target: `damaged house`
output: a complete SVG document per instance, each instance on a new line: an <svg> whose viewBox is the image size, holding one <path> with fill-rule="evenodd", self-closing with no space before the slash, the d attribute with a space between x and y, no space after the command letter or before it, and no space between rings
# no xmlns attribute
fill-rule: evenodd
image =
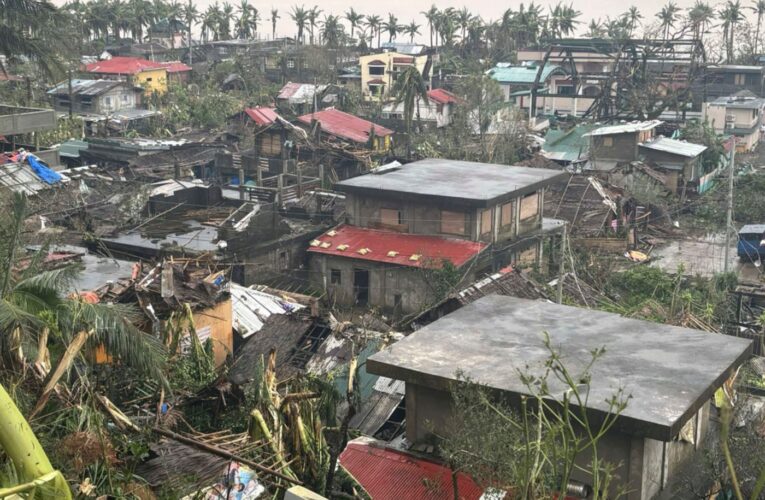
<svg viewBox="0 0 765 500"><path fill-rule="evenodd" d="M557 353L567 361L566 367L576 373L587 368L590 357L581 355L606 347L603 354L591 367L583 406L571 408L574 413L587 412L589 422L600 422L605 415L613 412L609 399L630 396L627 406L616 416L615 424L598 443L598 455L614 466L614 478L609 487L609 497L625 491L627 500L648 500L661 492L695 453L706 446L705 440L710 422L710 402L714 394L750 355L751 341L701 331L626 318L610 313L491 294L425 327L369 358L367 365L371 373L404 381L406 389L406 436L409 444L428 443L453 431L452 387L466 378L489 389L492 396L519 410L521 398L535 395L536 391L525 384L520 369L528 376L543 377L550 353L545 347L543 331L548 333ZM547 379L549 398L560 401L563 393L573 390L554 376ZM571 479L587 484L592 478L575 467ZM585 466L591 458L589 451L577 456L578 463Z"/></svg>
<svg viewBox="0 0 765 500"><path fill-rule="evenodd" d="M434 159L430 159L382 170L338 183L335 188L346 194L346 219L344 223L312 241L309 245L311 281L326 291L331 302L347 306L373 306L385 310L408 314L419 311L437 298L433 285L437 275L453 273L452 279L473 281L475 276L494 271L512 263L539 264L542 250L541 237L559 231L563 225L557 221L543 220L544 192L551 183L567 174L560 171Z"/></svg>

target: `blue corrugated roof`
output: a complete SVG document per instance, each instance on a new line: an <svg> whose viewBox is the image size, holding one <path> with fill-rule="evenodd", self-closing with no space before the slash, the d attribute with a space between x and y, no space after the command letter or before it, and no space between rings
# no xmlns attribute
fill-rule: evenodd
<svg viewBox="0 0 765 500"><path fill-rule="evenodd" d="M499 83L533 84L538 70L537 66L516 66L506 67L497 65L486 73ZM540 83L544 83L551 74L556 71L560 72L564 71L561 67L553 65L545 65L540 79Z"/></svg>

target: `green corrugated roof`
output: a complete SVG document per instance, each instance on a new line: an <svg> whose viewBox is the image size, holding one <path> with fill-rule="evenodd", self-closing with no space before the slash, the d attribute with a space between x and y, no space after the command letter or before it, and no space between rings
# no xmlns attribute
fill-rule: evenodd
<svg viewBox="0 0 765 500"><path fill-rule="evenodd" d="M59 155L65 157L75 158L79 158L80 154L80 151L88 149L88 143L84 141L72 139L62 143L59 147Z"/></svg>
<svg viewBox="0 0 765 500"><path fill-rule="evenodd" d="M550 129L545 136L545 143L542 149L546 157L557 160L564 161L574 161L584 156L587 152L589 148L589 138L582 137L586 134L598 127L593 124L582 124L568 130L558 129Z"/></svg>
<svg viewBox="0 0 765 500"><path fill-rule="evenodd" d="M505 67L497 66L488 71L489 76L498 82L503 83L528 84L533 84L539 67L531 66L521 66ZM561 67L553 65L545 65L540 79L540 83L544 83L551 74L555 71L562 71Z"/></svg>

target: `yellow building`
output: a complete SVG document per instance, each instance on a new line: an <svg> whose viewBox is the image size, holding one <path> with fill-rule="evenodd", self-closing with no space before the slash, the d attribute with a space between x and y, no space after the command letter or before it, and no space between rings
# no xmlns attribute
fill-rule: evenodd
<svg viewBox="0 0 765 500"><path fill-rule="evenodd" d="M428 55L416 56L405 55L395 52L385 52L377 54L372 54L360 57L359 62L361 70L361 88L364 101L386 101L391 99L390 91L400 73L412 66L416 67L421 74L425 71Z"/></svg>
<svg viewBox="0 0 765 500"><path fill-rule="evenodd" d="M169 72L181 73L192 69L181 63L161 63L135 57L114 57L110 59L86 65L86 71L99 77L109 79L125 79L135 85L143 87L147 95L154 93L163 94L167 92L168 86Z"/></svg>

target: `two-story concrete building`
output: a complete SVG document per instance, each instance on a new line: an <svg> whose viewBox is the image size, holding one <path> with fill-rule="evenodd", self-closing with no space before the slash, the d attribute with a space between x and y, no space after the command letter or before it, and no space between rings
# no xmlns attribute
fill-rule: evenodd
<svg viewBox="0 0 765 500"><path fill-rule="evenodd" d="M396 52L383 52L360 57L359 62L361 69L361 87L364 100L369 101L386 101L392 98L390 91L395 82L400 74L409 67L415 66L422 75L425 71L428 59L427 55L418 56L401 54Z"/></svg>
<svg viewBox="0 0 765 500"><path fill-rule="evenodd" d="M427 91L427 100L417 97L415 101L415 112L414 119L421 123L432 127L439 128L450 125L453 121L455 108L458 104L459 100L456 95L444 89L435 89ZM404 120L405 114L405 104L392 102L383 106L382 111L382 118L389 119Z"/></svg>
<svg viewBox="0 0 765 500"><path fill-rule="evenodd" d="M721 97L704 104L703 111L704 119L709 122L718 134L729 134L736 137L736 149L741 152L752 151L760 141L760 129L763 124L763 112L765 108L765 99L758 97L750 91L743 90L727 97Z"/></svg>
<svg viewBox="0 0 765 500"><path fill-rule="evenodd" d="M513 263L535 264L541 257L543 236L561 228L557 221L542 220L545 187L567 174L561 171L437 159L427 159L346 180L334 186L346 194L346 219L344 224L324 234L310 243L310 274L313 282L327 291L332 300L341 305L373 306L401 313L417 312L432 302L437 291L433 287L433 270L452 269L466 281Z"/></svg>
<svg viewBox="0 0 765 500"><path fill-rule="evenodd" d="M164 62L157 62L135 57L124 57L120 56L86 65L86 71L98 78L118 80L125 80L134 85L142 87L146 94L156 93L161 94L166 93L171 82L183 83L188 80L188 75L192 68L178 61Z"/></svg>
<svg viewBox="0 0 765 500"><path fill-rule="evenodd" d="M577 381L583 404L578 406L569 398L572 413L580 417L586 414L594 433L606 415L614 416L615 410L608 401L628 397L625 408L616 415L614 424L597 443L598 458L613 466L613 480L608 486L607 497L640 500L655 498L679 475L684 464L696 453L702 453L710 424L711 402L713 395L751 354L751 340L626 318L611 313L499 295L488 295L424 327L367 360L368 372L405 382L406 436L409 443L433 443L433 439L455 432L452 388L468 379L486 388L490 395L522 413L521 400L525 397L531 406L537 394L551 402L552 409L575 389L554 376L547 376L545 391L523 381L523 376L542 378L549 369L550 351L545 346L545 332L567 371L578 378L588 369L589 376ZM592 451L586 450L577 455L572 479L591 485ZM603 348L605 352L589 367L592 352ZM666 492L665 498L678 498Z"/></svg>

